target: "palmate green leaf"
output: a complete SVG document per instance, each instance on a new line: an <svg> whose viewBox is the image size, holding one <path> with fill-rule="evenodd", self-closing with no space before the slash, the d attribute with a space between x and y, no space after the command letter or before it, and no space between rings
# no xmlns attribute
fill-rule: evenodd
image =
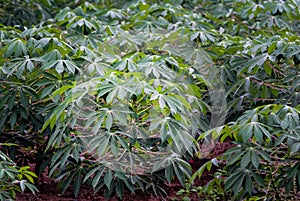
<svg viewBox="0 0 300 201"><path fill-rule="evenodd" d="M7 101L12 93L13 93L13 91L9 91L6 93L4 92L8 91L6 89L0 92L3 94L6 94L4 95L3 95L1 99L0 100L0 108L3 108L3 105L7 103Z"/></svg>
<svg viewBox="0 0 300 201"><path fill-rule="evenodd" d="M62 61L60 61L56 63L55 65L56 67L55 66L56 71L60 74L64 71L64 65Z"/></svg>
<svg viewBox="0 0 300 201"><path fill-rule="evenodd" d="M23 90L20 90L20 101L22 105L22 106L26 108L28 106L29 102L29 101L26 95Z"/></svg>
<svg viewBox="0 0 300 201"><path fill-rule="evenodd" d="M277 138L276 139L274 145L274 146L278 146L283 143L283 141L288 137L285 135L281 135Z"/></svg>
<svg viewBox="0 0 300 201"><path fill-rule="evenodd" d="M158 101L159 99L159 105L161 109L164 109L166 105L166 102L163 95L159 95L158 98L159 96Z"/></svg>
<svg viewBox="0 0 300 201"><path fill-rule="evenodd" d="M240 163L241 167L241 168L245 168L248 167L249 164L251 160L251 151L247 151L246 153L242 158Z"/></svg>
<svg viewBox="0 0 300 201"><path fill-rule="evenodd" d="M119 198L122 199L124 191L124 185L120 182L119 181L116 185L116 192Z"/></svg>
<svg viewBox="0 0 300 201"><path fill-rule="evenodd" d="M74 62L68 60L64 60L63 62L67 69L67 70L73 74L74 74L76 70L80 72L81 72L81 69L78 67L77 66Z"/></svg>
<svg viewBox="0 0 300 201"><path fill-rule="evenodd" d="M73 88L75 86L70 85L67 85L63 86L58 89L51 94L52 96L53 97L57 95L63 95L61 94L66 93L66 91Z"/></svg>
<svg viewBox="0 0 300 201"><path fill-rule="evenodd" d="M96 114L98 115L94 117L96 118L88 118L90 119L86 122L85 127L86 128L88 128L90 125L91 124L95 122L96 122L92 129L93 134L94 133L98 133L100 130L102 126L102 124L106 116L106 112L101 112L100 115Z"/></svg>
<svg viewBox="0 0 300 201"><path fill-rule="evenodd" d="M200 39L202 43L206 43L208 41L215 42L215 36L213 35L217 34L212 32L212 31L200 31L193 33L191 36L191 40L195 40L196 38L200 38Z"/></svg>
<svg viewBox="0 0 300 201"><path fill-rule="evenodd" d="M54 60L56 61L50 61L44 64L42 69L45 70L52 68L56 65L57 62L58 64L58 61Z"/></svg>
<svg viewBox="0 0 300 201"><path fill-rule="evenodd" d="M55 49L47 53L41 57L40 58L41 61L45 62L56 61L61 59L62 57L62 56L59 50Z"/></svg>
<svg viewBox="0 0 300 201"><path fill-rule="evenodd" d="M105 132L104 130L103 133L99 133L88 142L88 151L91 152L95 151L95 152L99 158L100 157L108 150L110 144L109 139L110 141L110 135L109 137Z"/></svg>
<svg viewBox="0 0 300 201"><path fill-rule="evenodd" d="M268 113L269 117L267 123L267 125L273 126L278 125L280 125L280 121L281 122L278 116L273 112L272 111L269 115Z"/></svg>
<svg viewBox="0 0 300 201"><path fill-rule="evenodd" d="M119 146L118 148L116 137L112 136L111 138L111 142L110 147L111 151L115 157L118 157L119 150Z"/></svg>
<svg viewBox="0 0 300 201"><path fill-rule="evenodd" d="M151 122L150 123L149 130L152 131L153 131L159 128L162 123L163 125L163 120L160 118L153 118Z"/></svg>
<svg viewBox="0 0 300 201"><path fill-rule="evenodd" d="M117 135L116 138L117 138L119 143L120 143L122 147L128 151L129 149L129 145L128 140L121 137Z"/></svg>
<svg viewBox="0 0 300 201"><path fill-rule="evenodd" d="M164 60L161 61L144 63L145 64L139 64L139 65L141 68L142 71L143 69L147 77L160 79L161 78L165 78L166 80L173 81L176 74L175 74L174 70L170 69L166 64Z"/></svg>
<svg viewBox="0 0 300 201"><path fill-rule="evenodd" d="M70 185L76 175L77 174L72 174L72 172L69 176L68 174L68 177L63 181L61 185L62 193L64 193Z"/></svg>
<svg viewBox="0 0 300 201"><path fill-rule="evenodd" d="M184 186L185 179L185 175L183 174L182 173L178 166L176 165L178 164L172 164L172 166L176 175L178 179L182 186L183 184Z"/></svg>
<svg viewBox="0 0 300 201"><path fill-rule="evenodd" d="M231 154L233 154L238 151L241 151L241 146L235 146L231 148L226 151L225 154L227 156Z"/></svg>
<svg viewBox="0 0 300 201"><path fill-rule="evenodd" d="M71 154L72 150L72 146L69 146L65 148L63 152L62 154L61 152L61 156L58 157L61 157L57 159L59 159L58 163L60 164L59 168L61 169L65 166L68 159Z"/></svg>
<svg viewBox="0 0 300 201"><path fill-rule="evenodd" d="M23 89L24 93L26 92L29 96L30 94L31 100L32 101L34 101L39 100L39 96L38 96L37 92L33 87L24 85L23 87L22 85L22 91Z"/></svg>
<svg viewBox="0 0 300 201"><path fill-rule="evenodd" d="M11 114L9 121L10 123L11 128L13 128L16 123L17 119L17 111L13 111Z"/></svg>
<svg viewBox="0 0 300 201"><path fill-rule="evenodd" d="M265 129L259 125L254 125L254 132L253 130L255 138L256 139L258 143L262 143L263 137L263 135L262 129ZM263 131L267 132L269 131L264 130Z"/></svg>
<svg viewBox="0 0 300 201"><path fill-rule="evenodd" d="M112 170L110 169L109 168L105 174L104 178L104 182L108 189L110 190L111 186L111 183L113 179Z"/></svg>
<svg viewBox="0 0 300 201"><path fill-rule="evenodd" d="M24 58L20 58L11 60L12 61L6 64L2 69L3 72L9 76L12 76L15 72L19 79L22 76L25 70L26 69L30 71L31 72L33 70L34 66L33 62L29 58L28 56L24 56Z"/></svg>
<svg viewBox="0 0 300 201"><path fill-rule="evenodd" d="M247 175L245 178L245 189L251 197L252 194L253 188L253 183L251 178L250 175Z"/></svg>
<svg viewBox="0 0 300 201"><path fill-rule="evenodd" d="M283 120L282 119L280 126L281 124L282 129L288 129L286 128L292 129L296 127L299 123L299 117L297 113L295 114L289 113L288 112Z"/></svg>
<svg viewBox="0 0 300 201"><path fill-rule="evenodd" d="M271 138L271 134L269 132L265 127L266 126L258 122L253 121L248 123L247 124L242 126L241 130L240 130L238 135L241 136L242 140L245 142L247 142L253 135L259 144L263 142L263 136L267 137L269 139Z"/></svg>
<svg viewBox="0 0 300 201"><path fill-rule="evenodd" d="M22 174L28 179L26 180L31 181L29 182L34 183L34 181L33 177L37 178L37 176L33 173L28 171L28 172Z"/></svg>
<svg viewBox="0 0 300 201"><path fill-rule="evenodd" d="M71 103L79 97L80 97L81 94L77 93L78 94L72 94L72 96L67 97L64 101L53 110L49 118L47 119L42 128L42 130L45 130L49 125L51 130L53 128L55 124L60 125L61 125L61 122L66 120L68 118L65 118L66 112L65 110L69 105ZM66 129L64 128L62 131L63 131ZM64 125L65 127L68 125ZM67 120L70 121L70 119ZM61 121L56 121L59 120Z"/></svg>
<svg viewBox="0 0 300 201"><path fill-rule="evenodd" d="M240 182L242 179L241 178L243 175L244 174L242 170L241 169L237 169L237 171L236 171L228 177L225 181L225 189L229 189L233 187L238 181ZM238 183L240 184L240 186L236 186L239 187L235 190L239 190L241 186L241 184L242 183Z"/></svg>
<svg viewBox="0 0 300 201"><path fill-rule="evenodd" d="M100 184L99 183L100 179L106 170L104 167L101 167L95 176L92 181L92 185L95 190L96 188L96 186Z"/></svg>
<svg viewBox="0 0 300 201"><path fill-rule="evenodd" d="M254 179L259 186L264 187L265 185L263 178L258 174L256 173L252 173L252 175Z"/></svg>
<svg viewBox="0 0 300 201"><path fill-rule="evenodd" d="M110 84L101 83L98 89L97 87L98 92L99 91L97 95L97 98L99 98L103 96L109 92L113 90L114 90L114 86ZM109 102L111 101L106 99L108 103Z"/></svg>
<svg viewBox="0 0 300 201"><path fill-rule="evenodd" d="M201 178L203 173L205 170L205 169L209 169L211 168L207 168L213 164L211 159L210 161L209 161L204 164L194 173L193 174L191 178L190 177L190 181L194 181L196 178L197 177L200 179Z"/></svg>
<svg viewBox="0 0 300 201"><path fill-rule="evenodd" d="M240 151L235 151L237 152L233 153L232 157L231 155L228 160L227 159L229 165L234 164L238 161L242 159L240 158L248 151L246 150L238 150Z"/></svg>
<svg viewBox="0 0 300 201"><path fill-rule="evenodd" d="M243 183L245 179L248 175L249 174L241 174L240 178L234 183L232 187L233 189L234 194L237 195L240 191L241 193L241 189L243 188Z"/></svg>
<svg viewBox="0 0 300 201"><path fill-rule="evenodd" d="M55 129L55 130L51 135L45 150L47 151L50 147L53 147L59 144L62 138L63 132L63 130Z"/></svg>
<svg viewBox="0 0 300 201"><path fill-rule="evenodd" d="M127 58L127 59L121 61L116 67L116 69L120 70L121 71L125 70L127 68L129 72L135 72L137 69L137 65L132 60Z"/></svg>
<svg viewBox="0 0 300 201"><path fill-rule="evenodd" d="M254 67L259 66L259 67L262 66L267 59L274 60L270 57L271 56L266 53L267 54L263 54L258 56L251 59L246 63L244 67L239 70L238 74L241 74L245 72L251 73Z"/></svg>
<svg viewBox="0 0 300 201"><path fill-rule="evenodd" d="M41 93L41 98L43 98L47 96L52 93L55 88L55 87L54 83L53 85L50 85L43 89Z"/></svg>
<svg viewBox="0 0 300 201"><path fill-rule="evenodd" d="M35 196L36 192L38 192L38 188L37 190L36 186L34 186L34 185L27 182L24 183L24 184L26 188L30 190L32 194L33 193Z"/></svg>
<svg viewBox="0 0 300 201"><path fill-rule="evenodd" d="M164 142L165 142L169 136L168 135L168 127L166 122L164 120L163 122L160 129L160 137L163 143Z"/></svg>
<svg viewBox="0 0 300 201"><path fill-rule="evenodd" d="M69 60L57 60L55 61L50 61L46 63L42 66L42 70L46 70L51 68L55 68L56 70L59 74L65 71L69 72L73 74L74 74L76 70L80 72L81 72L80 68L77 67L75 63Z"/></svg>
<svg viewBox="0 0 300 201"><path fill-rule="evenodd" d="M251 157L251 162L253 166L257 169L258 169L260 162L259 164L259 159L258 155L255 150L252 150Z"/></svg>
<svg viewBox="0 0 300 201"><path fill-rule="evenodd" d="M299 153L300 149L300 142L298 142L294 143L291 147L291 151L290 149L291 155L293 155Z"/></svg>
<svg viewBox="0 0 300 201"><path fill-rule="evenodd" d="M14 167L12 168L10 168L7 170L4 169L3 173L3 177L9 177L11 179L16 179L17 177L17 175L16 175L18 172L16 168ZM7 165L9 165L8 163Z"/></svg>
<svg viewBox="0 0 300 201"><path fill-rule="evenodd" d="M181 158L176 158L176 162L179 164L177 165L184 175L189 179L192 172L191 169L191 165L186 161Z"/></svg>
<svg viewBox="0 0 300 201"><path fill-rule="evenodd" d="M120 123L124 125L127 125L127 117L131 112L126 109L127 108L121 107L115 107L117 108L112 108L110 109L104 108L99 111L91 113L93 115L89 115L84 118L88 119L85 124L85 128L92 126L92 132L97 134L100 129L105 127L108 130L110 130L112 126L117 124Z"/></svg>
<svg viewBox="0 0 300 201"><path fill-rule="evenodd" d="M177 111L183 111L186 109L182 107L186 105L186 102L183 103L178 100L178 98L171 95L167 95L169 96L165 96L165 101L173 114L177 113ZM183 97L182 99L184 99Z"/></svg>
<svg viewBox="0 0 300 201"><path fill-rule="evenodd" d="M14 109L12 108L15 107L16 103L15 101L16 95L16 94L17 93L13 92L8 101L8 109L10 110Z"/></svg>
<svg viewBox="0 0 300 201"><path fill-rule="evenodd" d="M5 52L5 56L8 57L12 56L13 54L16 57L23 55L27 55L28 51L27 47L26 46L22 40L18 39L14 40L11 44L9 44Z"/></svg>
<svg viewBox="0 0 300 201"><path fill-rule="evenodd" d="M168 183L172 183L171 182L174 176L174 171L172 167L173 166L167 166L165 170L165 176L167 180Z"/></svg>
<svg viewBox="0 0 300 201"><path fill-rule="evenodd" d="M245 142L246 142L252 137L253 133L253 123L251 122L249 123L244 126L243 127L239 132L239 136L241 136L244 143Z"/></svg>
<svg viewBox="0 0 300 201"><path fill-rule="evenodd" d="M76 172L77 174L74 179L75 180L73 186L73 190L75 197L78 197L79 192L81 187L82 177L82 169L78 169Z"/></svg>
<svg viewBox="0 0 300 201"><path fill-rule="evenodd" d="M107 114L105 125L106 129L109 130L110 130L113 124L113 117L110 111L108 111Z"/></svg>
<svg viewBox="0 0 300 201"><path fill-rule="evenodd" d="M99 169L99 167L94 167L96 168L89 169L91 170L86 173L84 178L83 179L82 183L85 183L87 180L93 178L91 177L96 175L95 174Z"/></svg>
<svg viewBox="0 0 300 201"><path fill-rule="evenodd" d="M106 98L106 102L111 103L113 99L114 99L117 94L118 90L118 88L112 88L113 90L108 94Z"/></svg>
<svg viewBox="0 0 300 201"><path fill-rule="evenodd" d="M62 149L58 151L57 151L53 157L52 157L51 161L54 165L58 160L63 154L65 150L66 149Z"/></svg>
<svg viewBox="0 0 300 201"><path fill-rule="evenodd" d="M125 188L124 183L128 189L132 192L136 191L135 190L133 184L136 184L137 183L140 187L141 185L142 187L140 179L141 180L143 179L139 178L138 176L136 180L134 176L131 176L131 182L129 182L129 179L123 172L115 171L115 176L116 176L120 179L122 180L120 181L121 180L117 180L117 184L118 183L123 185L120 185L120 188L122 187L124 189L120 189L122 192L121 191L122 195L124 190L125 190Z"/></svg>
<svg viewBox="0 0 300 201"><path fill-rule="evenodd" d="M21 191L24 192L26 187L25 188L25 184L26 180L22 180L18 183L20 184Z"/></svg>
<svg viewBox="0 0 300 201"><path fill-rule="evenodd" d="M167 122L169 132L171 139L174 143L176 147L178 150L182 150L183 146L183 142L184 143L181 137L181 131L182 131L176 123L174 122L168 121L170 122Z"/></svg>
<svg viewBox="0 0 300 201"><path fill-rule="evenodd" d="M87 68L90 74L93 75L94 72L96 72L101 76L103 76L105 74L105 70L109 68L111 68L111 66L105 63L104 64L100 58L94 58L96 59L92 61L87 58L84 58L90 63L87 66Z"/></svg>
<svg viewBox="0 0 300 201"><path fill-rule="evenodd" d="M262 86L261 97L261 98L265 98L264 99L268 97L270 97L271 93L269 89L268 90L267 86Z"/></svg>
<svg viewBox="0 0 300 201"><path fill-rule="evenodd" d="M269 154L262 150L259 150L258 155L260 155L262 158L263 159L268 162L271 162L271 159L270 154Z"/></svg>
<svg viewBox="0 0 300 201"><path fill-rule="evenodd" d="M277 41L273 42L269 45L268 50L268 54L269 54L273 53L277 46L277 42L275 42Z"/></svg>

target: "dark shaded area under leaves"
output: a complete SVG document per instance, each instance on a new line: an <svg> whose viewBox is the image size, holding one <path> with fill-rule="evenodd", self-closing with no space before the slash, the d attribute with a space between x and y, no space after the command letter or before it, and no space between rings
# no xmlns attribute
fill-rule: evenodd
<svg viewBox="0 0 300 201"><path fill-rule="evenodd" d="M74 196L71 190L67 191L63 194L59 191L56 183L52 180L51 180L44 174L38 182L38 186L39 192L37 195L33 195L30 193L24 193L17 196L17 201L89 201L93 200L98 201L102 201L106 200L103 191L100 191L94 194L93 189L87 186L83 185L78 198L74 198ZM125 191L124 196L121 200L136 200L153 201L168 200L172 200L176 199L181 200L180 196L175 195L182 187L178 180L174 180L171 184L165 184L165 189L168 195L165 197L161 197L155 196L153 192L148 192L147 194L141 191L137 191L135 194ZM202 165L209 160L224 153L227 150L234 146L231 142L226 142L220 143L218 142L215 147L213 151L210 155L203 159L199 159L195 158L190 161L194 172ZM211 171L205 171L200 179L198 177L195 181L195 186L200 186L204 185L213 178L213 174L218 169L214 166ZM190 199L195 201L201 199L196 193L190 195ZM116 195L108 200L115 201L120 200Z"/></svg>

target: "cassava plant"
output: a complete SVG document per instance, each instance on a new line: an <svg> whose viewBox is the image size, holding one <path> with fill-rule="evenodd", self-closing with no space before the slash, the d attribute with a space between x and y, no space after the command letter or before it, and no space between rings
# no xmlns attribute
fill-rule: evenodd
<svg viewBox="0 0 300 201"><path fill-rule="evenodd" d="M150 189L157 194L165 194L164 181L171 183L176 176L182 185L192 180L212 164L207 164L193 174L188 158L195 156L202 158L209 154L217 140L229 139L237 145L225 154L216 158L226 163L221 176L202 188L199 192L213 195L212 186L223 188L225 194L238 199L272 196L276 199L296 198L299 188L299 85L300 43L299 36L300 2L296 0L255 0L214 0L116 1L93 0L89 1L16 1L1 3L0 14L0 71L0 142L19 144L0 149L21 166L34 165L37 175L49 165L49 176L57 179L63 192L71 186L76 197L84 183L96 190L105 189L107 198L116 194L121 197L126 189L132 192Z"/></svg>

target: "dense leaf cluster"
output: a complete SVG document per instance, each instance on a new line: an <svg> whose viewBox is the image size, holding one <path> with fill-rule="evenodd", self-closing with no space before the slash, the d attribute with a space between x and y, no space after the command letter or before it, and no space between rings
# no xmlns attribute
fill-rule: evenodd
<svg viewBox="0 0 300 201"><path fill-rule="evenodd" d="M49 176L59 179L63 193L71 185L76 197L83 183L90 185L96 191L105 188L107 197L115 193L121 198L125 189L132 191L152 189L156 194L165 194L162 184L166 181L171 182L176 176L182 185L187 181L193 182L196 176L201 176L205 168L209 169L218 162L226 161L226 165L200 193L211 193L213 188L224 189L224 195L237 199L251 197L293 198L300 189L300 124L299 120L300 46L299 34L300 0L283 1L277 0L262 1L244 0L208 1L204 0L188 1L179 0L149 1L138 0L125 2L113 1L15 1L2 3L0 10L1 21L0 34L0 140L6 143L15 143L19 145L8 147L0 145L2 150L22 166L35 163L35 173L40 174L49 165ZM230 140L237 145L224 155L207 163L192 175L189 157L205 157L212 149L216 141ZM31 184L25 183L30 190L35 190ZM9 160L3 156L1 161Z"/></svg>

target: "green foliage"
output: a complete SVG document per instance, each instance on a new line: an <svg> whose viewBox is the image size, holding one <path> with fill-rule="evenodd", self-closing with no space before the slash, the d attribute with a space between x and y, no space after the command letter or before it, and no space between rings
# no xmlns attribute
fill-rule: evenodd
<svg viewBox="0 0 300 201"><path fill-rule="evenodd" d="M209 181L203 186L199 186L194 184L194 183L197 178L201 181L204 172L207 171L209 172L212 171L212 167L219 167L219 161L217 158L213 158L202 165L201 166L197 171L195 171L189 181L185 184L184 188L180 189L177 193L176 195L177 195L176 199L180 197L180 200L190 200L191 195L196 196L198 200L225 200L230 198L230 192L225 191L224 186L224 180L223 175L227 172L223 170L219 170L214 173L213 178Z"/></svg>
<svg viewBox="0 0 300 201"><path fill-rule="evenodd" d="M272 196L276 199L292 199L299 190L299 151L300 147L299 102L299 65L300 61L299 18L299 1L254 1L250 0L230 1L207 0L187 1L180 0L152 1L58 1L54 0L28 1L15 0L10 2L3 1L0 10L1 22L0 33L0 140L7 143L15 143L20 146L1 147L2 151L23 167L31 163L36 163L35 173L39 175L48 165L50 169L49 175L58 179L63 192L72 186L75 196L79 195L81 184L86 183L96 191L106 188L107 198L115 193L121 198L125 189L132 192L151 189L155 194L165 194L163 182L171 182L176 176L183 186L211 168L216 161L209 161L193 174L187 159L192 156L205 157L213 147L205 147L206 143L213 145L213 139L223 141L228 138L237 145L217 160L227 162L222 171L217 172L213 180L201 188L188 187L180 193L187 194L193 189L201 196L217 196L231 195L236 199L242 199ZM13 170L24 171L25 177L30 181L24 168ZM35 190L31 183L25 183L30 190ZM13 162L5 156L5 161Z"/></svg>
<svg viewBox="0 0 300 201"><path fill-rule="evenodd" d="M38 177L35 174L29 170L30 166L25 166L20 168L16 166L16 164L6 155L2 152L0 152L0 200L3 201L8 200L15 199L17 191L18 192L23 192L28 189L29 190L34 194L38 191L34 185L34 178ZM0 146L13 146L13 144L0 144Z"/></svg>
<svg viewBox="0 0 300 201"><path fill-rule="evenodd" d="M247 111L235 121L227 124L220 133L222 141L230 137L235 146L224 153L224 155L218 156L219 160L226 164L218 176L218 183L213 179L203 188L205 193L211 193L210 183L218 184L215 188L221 187L226 195L233 193L232 199L237 200L242 199L264 199L271 198L276 199L292 200L296 199L300 188L299 177L299 155L300 151L299 142L299 106L296 108L285 105L270 104L258 107ZM198 176L200 179L205 169L211 171L212 164L217 164L215 159L203 164L194 174L189 181L191 185Z"/></svg>
<svg viewBox="0 0 300 201"><path fill-rule="evenodd" d="M259 194L263 197L274 197L274 199L293 199L296 195L300 188L299 177L299 155L300 151L299 142L299 109L287 106L277 105L266 105L247 112L238 119L231 129L236 140L237 146L227 151L225 154L227 162L226 168L230 176L226 180L225 185L225 189L233 189L234 194L239 197L245 197ZM250 124L251 126L246 126Z"/></svg>

